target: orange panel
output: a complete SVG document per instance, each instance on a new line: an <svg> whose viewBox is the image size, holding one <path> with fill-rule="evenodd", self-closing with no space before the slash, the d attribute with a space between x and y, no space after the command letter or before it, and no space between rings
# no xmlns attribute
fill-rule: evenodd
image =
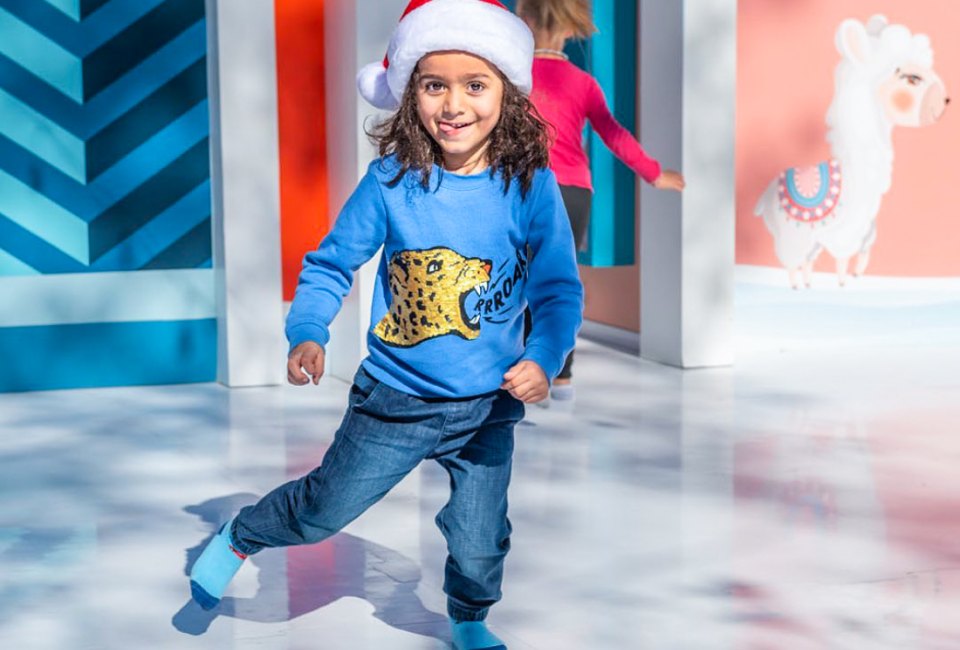
<svg viewBox="0 0 960 650"><path fill-rule="evenodd" d="M308 251L315 248L329 227L325 125L323 0L275 0L277 40L282 250L284 301L292 299L303 256Z"/></svg>

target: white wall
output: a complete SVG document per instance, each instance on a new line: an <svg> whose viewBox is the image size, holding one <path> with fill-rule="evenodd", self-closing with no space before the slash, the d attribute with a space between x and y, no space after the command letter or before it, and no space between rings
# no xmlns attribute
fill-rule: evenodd
<svg viewBox="0 0 960 650"><path fill-rule="evenodd" d="M331 224L377 153L365 134L364 127L375 123L378 112L358 95L355 76L365 64L383 59L391 34L407 4L406 0L357 0L353 2L327 2L325 6L325 42L328 176ZM379 253L356 274L353 288L331 328L331 338L326 349L327 356L326 369L333 376L349 380L366 354L366 336L370 320L370 309Z"/></svg>
<svg viewBox="0 0 960 650"><path fill-rule="evenodd" d="M736 0L686 0L675 2L641 1L640 30L641 140L647 148L658 153L665 167L683 170L688 186L682 195L659 191L646 185L641 191L641 355L651 360L686 368L726 365L733 361L732 330L735 216L734 163L736 63Z"/></svg>
<svg viewBox="0 0 960 650"><path fill-rule="evenodd" d="M232 387L281 384L285 377L285 344L283 339L279 207L279 166L276 57L273 3L260 0L207 0L208 48L208 77L211 114L211 175L213 202L214 258L218 321L218 381Z"/></svg>

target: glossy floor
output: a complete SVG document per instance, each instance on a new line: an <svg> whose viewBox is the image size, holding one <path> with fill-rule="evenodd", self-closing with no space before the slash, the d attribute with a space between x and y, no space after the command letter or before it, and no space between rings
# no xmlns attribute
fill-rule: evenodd
<svg viewBox="0 0 960 650"><path fill-rule="evenodd" d="M515 529L503 599L489 620L515 650L945 650L960 647L960 343L956 301L908 315L897 311L880 330L868 327L889 306L865 305L841 317L829 309L832 293L792 294L761 286L739 292L738 362L734 368L680 372L584 342L576 366L577 398L573 406L532 407L519 429L510 509ZM245 502L318 464L342 413L348 386L333 379L316 387L233 390L211 385L49 392L0 396L0 648L15 650L150 649L410 650L448 648L441 584L444 547L432 519L447 494L446 476L434 465L424 465L345 532L318 546L263 552L244 567L220 609L208 615L188 601L186 570L217 523Z"/></svg>

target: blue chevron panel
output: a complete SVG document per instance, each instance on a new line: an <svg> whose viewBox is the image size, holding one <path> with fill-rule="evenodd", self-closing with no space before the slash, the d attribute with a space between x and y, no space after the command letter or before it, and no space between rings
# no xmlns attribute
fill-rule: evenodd
<svg viewBox="0 0 960 650"><path fill-rule="evenodd" d="M63 95L7 57L0 55L0 89L29 107L38 115L37 119L46 118L58 124L65 130L81 139L93 136L142 101L185 69L205 56L205 22L199 21L128 72L123 78L84 104L78 104L63 97Z"/></svg>
<svg viewBox="0 0 960 650"><path fill-rule="evenodd" d="M211 203L204 0L0 0L0 283L10 276L45 276L127 272L162 272L211 267ZM52 326L0 327L7 384L0 381L0 390L211 380L215 373L216 330L214 321L183 321L170 310L170 322L75 324L67 314L51 317ZM37 361L16 355L26 341L60 350L70 361L51 385L49 368L30 375ZM143 352L136 364L129 363L136 346Z"/></svg>
<svg viewBox="0 0 960 650"><path fill-rule="evenodd" d="M149 260L127 256L130 268L116 269L117 254L110 265L96 262L162 214L169 223L168 208L200 186L208 187L205 29L203 0L114 0L90 3L75 1L0 0L0 230L14 236L0 243L8 261L0 269L0 275L33 268L45 272L76 272L77 263L91 270L136 270ZM54 84L56 68L82 71L79 87L69 87L62 77Z"/></svg>
<svg viewBox="0 0 960 650"><path fill-rule="evenodd" d="M58 44L37 31L0 7L0 53L17 61L26 69L70 98L76 101L81 101L83 96L82 61Z"/></svg>
<svg viewBox="0 0 960 650"><path fill-rule="evenodd" d="M33 0L0 0L0 5L25 23L59 43L67 50L82 58L111 39L128 26L160 5L165 0L100 0L95 15L91 10L80 22L72 17L71 12L57 11L51 1L46 3ZM61 0L62 4L71 0Z"/></svg>
<svg viewBox="0 0 960 650"><path fill-rule="evenodd" d="M0 113L5 119L0 125L0 134L31 150L32 154L42 159L78 181L84 181L86 176L84 142L64 129L58 124L37 114L30 106L21 102L4 91L0 89Z"/></svg>
<svg viewBox="0 0 960 650"><path fill-rule="evenodd" d="M38 274L37 270L27 265L22 261L10 255L4 251L0 249L0 274L13 275L31 275Z"/></svg>
<svg viewBox="0 0 960 650"><path fill-rule="evenodd" d="M46 2L60 10L70 17L77 21L82 20L98 9L101 5L105 4L108 0L46 0Z"/></svg>
<svg viewBox="0 0 960 650"><path fill-rule="evenodd" d="M209 126L207 101L203 101L160 131L92 182L86 185L78 183L55 168L32 156L23 148L0 136L0 160L4 161L2 172L39 191L31 195L37 206L34 212L42 210L44 200L49 199L66 209L85 222L89 222L151 177L158 169L166 166L187 149L206 138Z"/></svg>

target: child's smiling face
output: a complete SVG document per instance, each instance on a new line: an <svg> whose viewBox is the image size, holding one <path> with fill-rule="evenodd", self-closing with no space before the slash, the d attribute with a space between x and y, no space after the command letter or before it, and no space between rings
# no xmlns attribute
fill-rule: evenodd
<svg viewBox="0 0 960 650"><path fill-rule="evenodd" d="M504 87L500 76L494 67L481 58L462 52L442 52L428 55L419 62L416 89L418 115L425 128L442 149L445 169L457 173L470 173L479 171L487 166L486 150L490 135L500 118Z"/></svg>

